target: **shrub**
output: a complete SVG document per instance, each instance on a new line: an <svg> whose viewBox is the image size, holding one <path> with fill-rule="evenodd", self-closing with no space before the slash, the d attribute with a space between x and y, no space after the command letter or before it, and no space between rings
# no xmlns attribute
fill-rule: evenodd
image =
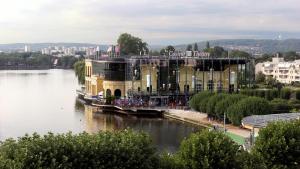
<svg viewBox="0 0 300 169"><path fill-rule="evenodd" d="M283 88L282 90L281 88L280 94L280 98L284 99L288 99L286 100L290 99L291 91L289 88Z"/></svg>
<svg viewBox="0 0 300 169"><path fill-rule="evenodd" d="M265 92L267 91L263 90L256 90L256 95L255 96L263 98L265 98Z"/></svg>
<svg viewBox="0 0 300 169"><path fill-rule="evenodd" d="M206 112L208 115L209 116L216 117L216 115L215 108L217 103L228 96L228 94L224 94L220 93L222 94L215 94L214 96L210 97L207 104L206 105Z"/></svg>
<svg viewBox="0 0 300 169"><path fill-rule="evenodd" d="M297 111L298 110L300 110L300 100L294 99L290 99L292 100L289 100L288 104L290 105L291 109L293 109Z"/></svg>
<svg viewBox="0 0 300 169"><path fill-rule="evenodd" d="M178 159L176 155L171 154L163 153L160 157L159 169L183 169L183 165L182 164Z"/></svg>
<svg viewBox="0 0 300 169"><path fill-rule="evenodd" d="M231 105L226 111L226 113L228 116L229 121L233 123L235 125L240 125L243 117L253 115L270 114L271 112L271 107L269 103L266 99L257 97L249 97L244 99L243 99L235 104Z"/></svg>
<svg viewBox="0 0 300 169"><path fill-rule="evenodd" d="M259 132L259 135L255 142L254 151L258 155L262 157L268 168L285 168L294 169L299 168L300 164L300 120L294 120L296 121L289 122L279 121L281 122L270 123L266 128L262 128Z"/></svg>
<svg viewBox="0 0 300 169"><path fill-rule="evenodd" d="M208 106L206 106L208 102L209 98L215 95L216 94L212 93L207 92L208 94L200 101L198 105L199 107L199 111L204 112L202 113L206 113L206 107Z"/></svg>
<svg viewBox="0 0 300 169"><path fill-rule="evenodd" d="M219 119L223 119L224 113L225 111L226 113L227 108L241 100L247 97L247 96L239 94L232 94L234 95L230 95L225 98L216 104L215 110L217 118Z"/></svg>
<svg viewBox="0 0 300 169"><path fill-rule="evenodd" d="M239 146L236 144L229 138L222 133L218 132L211 132L204 130L198 133L193 134L187 139L182 142L178 153L178 157L181 162L186 169L200 169L229 168L233 168L237 167L237 160L238 150Z"/></svg>
<svg viewBox="0 0 300 169"><path fill-rule="evenodd" d="M270 104L272 108L272 113L276 114L281 113L286 113L290 112L291 108L291 106L289 105L287 100L277 98L277 99L272 100L270 103Z"/></svg>
<svg viewBox="0 0 300 169"><path fill-rule="evenodd" d="M97 134L92 135L85 133L74 135L70 133L66 134L61 134L55 135L50 133L42 137L36 134L32 136L26 136L18 139L17 141L13 140L8 140L0 144L0 157L4 158L6 161L10 162L14 161L19 168L120 168L129 169L136 168L153 169L158 167L158 159L156 155L154 147L152 146L150 138L146 134L140 133L140 134L125 130L125 131L111 133L109 132L100 132Z"/></svg>
<svg viewBox="0 0 300 169"><path fill-rule="evenodd" d="M205 92L201 92L197 94L195 94L189 102L189 106L193 109L197 111L200 111L199 107L199 103L204 99L205 99L213 94L211 92L203 91Z"/></svg>
<svg viewBox="0 0 300 169"><path fill-rule="evenodd" d="M300 100L300 90L296 90L295 93L296 99L299 100Z"/></svg>

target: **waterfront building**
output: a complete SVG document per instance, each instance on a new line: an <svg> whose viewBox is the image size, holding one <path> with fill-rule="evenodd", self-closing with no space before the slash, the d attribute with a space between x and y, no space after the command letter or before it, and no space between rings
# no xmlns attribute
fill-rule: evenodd
<svg viewBox="0 0 300 169"><path fill-rule="evenodd" d="M238 91L240 88L252 85L253 79L252 60L245 58L232 58L228 57L224 58L220 57L216 58L205 55L196 55L191 57L181 54L169 56L134 56L126 57L110 55L114 57L99 57L96 59L85 59L86 66L85 69L86 74L85 81L85 92L88 97L96 97L100 92L105 97L114 96L118 98L123 97L129 98L136 96L163 97L176 100L183 98L186 102L190 96L196 93L206 90L213 92L219 92L223 91L232 92Z"/></svg>
<svg viewBox="0 0 300 169"><path fill-rule="evenodd" d="M270 77L274 78L280 82L281 83L290 84L293 82L300 82L300 60L297 60L289 62L284 61L284 59L277 56L277 57L272 58L272 61L269 61L261 63L256 64L256 73L261 72L268 77Z"/></svg>

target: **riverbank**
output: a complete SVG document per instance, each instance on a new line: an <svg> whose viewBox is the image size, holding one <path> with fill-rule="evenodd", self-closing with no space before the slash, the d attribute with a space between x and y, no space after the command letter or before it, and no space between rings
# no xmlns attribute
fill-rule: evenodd
<svg viewBox="0 0 300 169"><path fill-rule="evenodd" d="M223 127L223 123L216 121L209 120L206 113L200 113L195 111L189 110L188 110L168 109L164 114L165 117L170 118L171 118L186 122L205 127L209 127L216 126L224 128ZM234 126L230 124L226 124L226 128L228 135L236 141L238 142L242 142L241 141L240 139L244 139L249 138L251 131Z"/></svg>

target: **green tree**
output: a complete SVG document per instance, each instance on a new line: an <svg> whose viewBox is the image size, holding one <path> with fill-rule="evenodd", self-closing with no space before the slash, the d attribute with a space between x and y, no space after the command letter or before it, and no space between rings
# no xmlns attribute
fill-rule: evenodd
<svg viewBox="0 0 300 169"><path fill-rule="evenodd" d="M206 101L208 97L212 95L212 93L210 92L204 91L199 93L198 93L193 96L189 101L189 106L193 109L197 111L200 111L200 102L204 100ZM202 108L205 109L205 107Z"/></svg>
<svg viewBox="0 0 300 169"><path fill-rule="evenodd" d="M229 138L222 133L218 132L212 132L205 130L195 134L192 134L189 138L182 141L178 154L178 157L185 169L217 169L237 168L238 164L237 159L239 146L236 144Z"/></svg>
<svg viewBox="0 0 300 169"><path fill-rule="evenodd" d="M78 81L80 84L84 84L85 82L85 61L83 60L79 60L81 61L77 61L74 65L74 67L75 73L78 79Z"/></svg>
<svg viewBox="0 0 300 169"><path fill-rule="evenodd" d="M192 51L193 47L190 43L189 45L187 45L186 51Z"/></svg>
<svg viewBox="0 0 300 169"><path fill-rule="evenodd" d="M147 43L142 41L140 38L136 37L133 36L127 33L124 33L120 35L117 42L121 49L121 54L126 55L136 55L143 54L148 51Z"/></svg>
<svg viewBox="0 0 300 169"><path fill-rule="evenodd" d="M174 46L170 45L168 45L165 49L165 51L167 55L171 54L175 52L175 50Z"/></svg>
<svg viewBox="0 0 300 169"><path fill-rule="evenodd" d="M272 168L298 169L300 165L300 120L297 120L288 122L284 121L281 121L268 124L266 128L262 128L259 132L259 136L256 140L253 150L257 155L262 157L268 168Z"/></svg>
<svg viewBox="0 0 300 169"><path fill-rule="evenodd" d="M217 113L215 109L216 108L216 104L224 99L228 96L228 94L224 94L222 93L220 94L215 94L214 96L210 97L207 104L206 105L206 112L208 115L209 116L213 117L217 117Z"/></svg>
<svg viewBox="0 0 300 169"><path fill-rule="evenodd" d="M222 119L224 118L224 114L231 105L233 105L238 102L247 97L245 95L237 94L234 94L226 96L223 100L220 101L216 104L215 109L216 115L218 119Z"/></svg>
<svg viewBox="0 0 300 169"><path fill-rule="evenodd" d="M249 97L244 99L243 99L235 104L231 105L226 111L226 113L230 122L235 125L240 125L241 123L242 118L248 116L253 115L257 115L270 114L272 109L269 103L266 99L258 97Z"/></svg>

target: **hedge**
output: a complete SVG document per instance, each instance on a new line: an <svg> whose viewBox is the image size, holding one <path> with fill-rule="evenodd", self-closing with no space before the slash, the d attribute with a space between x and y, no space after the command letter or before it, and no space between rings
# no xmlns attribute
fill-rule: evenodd
<svg viewBox="0 0 300 169"><path fill-rule="evenodd" d="M269 103L266 99L257 97L250 97L243 99L235 104L230 106L226 111L226 113L230 122L235 125L240 125L243 117L253 115L257 115L270 114L271 112L271 107Z"/></svg>
<svg viewBox="0 0 300 169"><path fill-rule="evenodd" d="M204 99L205 99L213 94L210 92L204 91L202 92L201 92L197 94L194 95L189 102L189 106L193 109L197 111L200 111L199 106L200 102Z"/></svg>
<svg viewBox="0 0 300 169"><path fill-rule="evenodd" d="M239 94L235 94L231 95L225 97L227 98L225 98L216 104L215 110L217 118L219 119L223 119L224 114L228 108L229 107L232 105L233 105L239 101L247 97L247 96Z"/></svg>
<svg viewBox="0 0 300 169"><path fill-rule="evenodd" d="M35 135L22 137L17 140L10 139L0 144L0 156L2 168L16 166L13 168L110 168L137 169L141 168L146 169L157 169L159 161L155 149L152 145L150 137L148 135L125 130L121 132L101 132L92 135L85 133L74 135L70 133L66 134L59 134L55 135L50 133L43 136Z"/></svg>
<svg viewBox="0 0 300 169"><path fill-rule="evenodd" d="M277 99L272 100L270 103L270 104L272 108L272 113L274 114L285 113L289 113L291 109L291 107L288 102L287 100L277 98Z"/></svg>
<svg viewBox="0 0 300 169"><path fill-rule="evenodd" d="M297 100L300 100L300 90L296 90L295 92L295 96Z"/></svg>
<svg viewBox="0 0 300 169"><path fill-rule="evenodd" d="M290 99L288 102L288 103L291 107L291 108L295 110L293 111L299 111L300 109L300 100L294 99Z"/></svg>
<svg viewBox="0 0 300 169"><path fill-rule="evenodd" d="M199 102L198 107L199 105L199 110L200 112L204 112L205 113L206 112L206 108L208 103L208 101L210 98L211 97L215 95L215 93L209 93Z"/></svg>
<svg viewBox="0 0 300 169"><path fill-rule="evenodd" d="M282 90L281 88L280 94L280 98L288 100L289 99L290 99L291 94L291 90L288 88L283 88Z"/></svg>
<svg viewBox="0 0 300 169"><path fill-rule="evenodd" d="M229 94L225 94L221 93L222 94L216 94L213 96L212 96L208 99L208 103L206 105L206 112L208 115L209 116L213 117L217 117L216 114L215 108L217 103L221 101L227 97L228 95Z"/></svg>

